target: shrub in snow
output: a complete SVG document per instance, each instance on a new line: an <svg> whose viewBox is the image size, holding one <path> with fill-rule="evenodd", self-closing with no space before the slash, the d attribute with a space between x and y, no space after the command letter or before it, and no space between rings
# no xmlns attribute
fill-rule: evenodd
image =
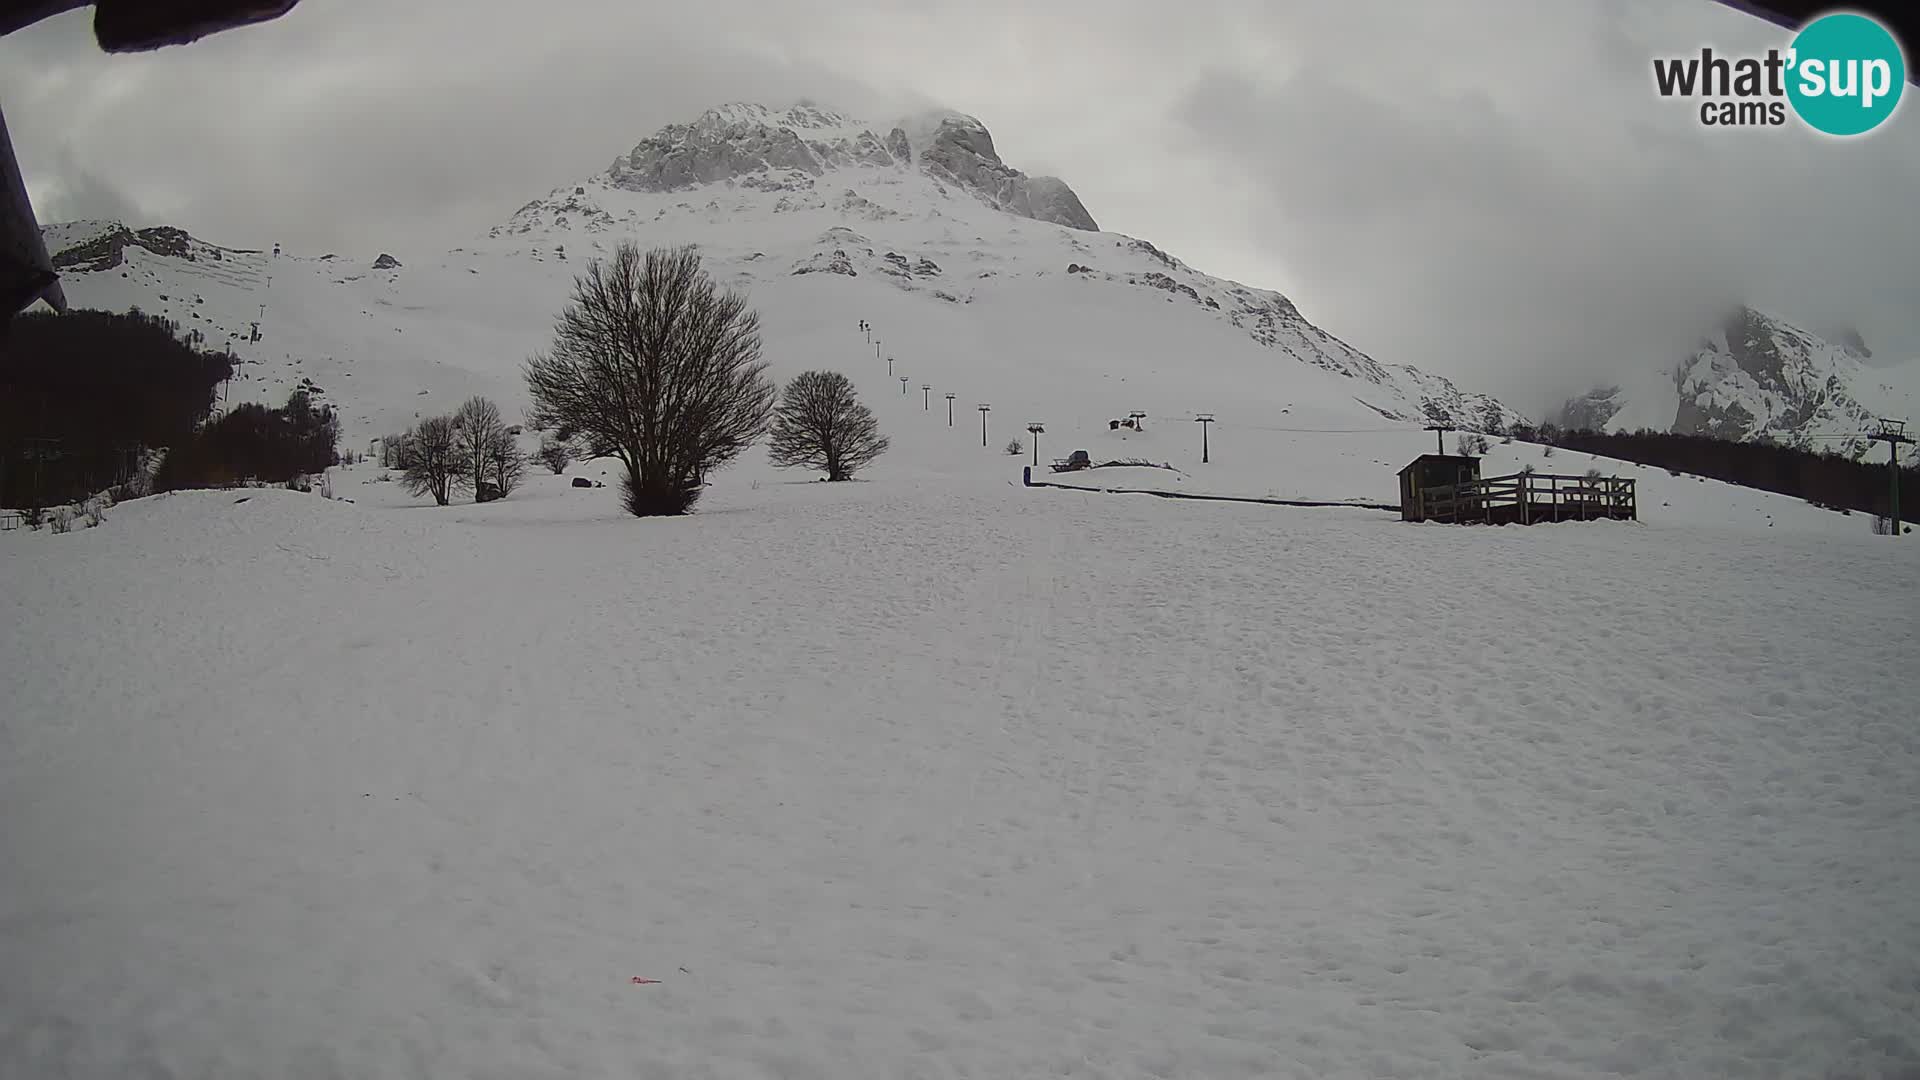
<svg viewBox="0 0 1920 1080"><path fill-rule="evenodd" d="M1019 455L1024 452L1025 448L1023 442L1016 438L1009 441L1005 448L1005 453L1011 456Z"/></svg>
<svg viewBox="0 0 1920 1080"><path fill-rule="evenodd" d="M543 437L536 458L555 475L562 474L574 456L573 450L565 443L549 435Z"/></svg>
<svg viewBox="0 0 1920 1080"><path fill-rule="evenodd" d="M770 439L770 460L778 467L805 466L823 470L830 481L845 481L888 449L890 441L878 432L877 423L870 410L857 400L849 378L837 372L809 371L798 375L786 386L773 417Z"/></svg>
<svg viewBox="0 0 1920 1080"><path fill-rule="evenodd" d="M53 533L62 534L70 532L75 514L71 506L61 506L53 509L48 518L50 528Z"/></svg>
<svg viewBox="0 0 1920 1080"><path fill-rule="evenodd" d="M538 427L576 434L587 457L615 457L624 465L625 509L637 516L686 513L699 498L703 477L734 459L768 430L776 390L765 374L758 320L740 293L718 291L692 246L641 253L631 242L622 242L609 260L595 260L575 283L572 297L558 319L551 351L533 356L524 369L533 406L527 419Z"/></svg>
<svg viewBox="0 0 1920 1080"><path fill-rule="evenodd" d="M1554 456L1555 452L1554 446L1549 445L1543 446L1542 456L1546 458L1550 458Z"/></svg>

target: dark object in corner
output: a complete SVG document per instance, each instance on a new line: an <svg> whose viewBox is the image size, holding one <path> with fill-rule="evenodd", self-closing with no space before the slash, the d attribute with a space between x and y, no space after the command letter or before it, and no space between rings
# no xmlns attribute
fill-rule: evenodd
<svg viewBox="0 0 1920 1080"><path fill-rule="evenodd" d="M273 20L289 12L299 0L14 0L0 3L0 35L7 34L57 14L80 7L93 6L95 40L104 51L116 53L153 50L168 46L187 44L212 34L241 26Z"/></svg>

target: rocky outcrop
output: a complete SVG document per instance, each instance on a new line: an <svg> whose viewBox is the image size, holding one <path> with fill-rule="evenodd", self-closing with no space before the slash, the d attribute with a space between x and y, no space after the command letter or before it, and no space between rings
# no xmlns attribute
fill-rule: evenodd
<svg viewBox="0 0 1920 1080"><path fill-rule="evenodd" d="M1723 324L1674 374L1679 403L1672 430L1736 440L1764 437L1788 443L1804 443L1812 433L1864 430L1872 417L1850 387L1863 375L1861 361L1844 347L1830 343L1777 318L1744 306L1730 315Z"/></svg>
<svg viewBox="0 0 1920 1080"><path fill-rule="evenodd" d="M402 264L393 256L383 252L376 258L371 267L376 270L388 270L400 268Z"/></svg>
<svg viewBox="0 0 1920 1080"><path fill-rule="evenodd" d="M819 177L830 169L864 166L886 167L906 164L906 156L895 152L906 136L896 128L885 140L841 114L805 105L779 112L755 105L734 104L710 110L693 123L668 125L613 162L606 175L615 187L637 191L668 192L726 180L743 180L757 175L791 173Z"/></svg>
<svg viewBox="0 0 1920 1080"><path fill-rule="evenodd" d="M942 119L920 156L922 167L937 178L948 181L971 192L997 208L1024 217L1089 231L1098 231L1098 225L1065 182L1053 177L1029 177L1001 161L985 126L972 118L952 116Z"/></svg>
<svg viewBox="0 0 1920 1080"><path fill-rule="evenodd" d="M1558 411L1549 417L1549 422L1568 430L1583 430L1606 431L1623 406L1623 392L1619 386L1599 386L1580 397L1568 400Z"/></svg>
<svg viewBox="0 0 1920 1080"><path fill-rule="evenodd" d="M51 253L52 266L58 271L91 272L109 269L122 265L126 247L138 247L159 255L193 261L200 257L221 261L220 249L197 242L182 229L162 226L132 230L122 225L115 225L83 242Z"/></svg>
<svg viewBox="0 0 1920 1080"><path fill-rule="evenodd" d="M1630 391L1607 385L1566 403L1554 419L1564 427L1606 429L1646 426L1737 441L1760 439L1855 455L1871 445L1863 434L1873 426L1876 408L1904 412L1907 406L1864 362L1871 354L1857 333L1843 329L1834 340L1811 333L1779 317L1747 306L1731 311L1692 353L1670 369L1671 400L1656 397L1640 382L1629 381Z"/></svg>
<svg viewBox="0 0 1920 1080"><path fill-rule="evenodd" d="M693 123L668 125L614 161L607 169L606 182L619 189L648 192L672 192L714 183L731 183L763 190L805 190L831 170L855 168L906 168L918 163L932 178L959 188L1010 214L1095 232L1098 226L1071 188L1059 178L1027 175L1002 162L984 125L974 118L946 114L917 147L904 126L895 125L883 136L844 115L804 104L781 112L757 105L733 104L710 110Z"/></svg>

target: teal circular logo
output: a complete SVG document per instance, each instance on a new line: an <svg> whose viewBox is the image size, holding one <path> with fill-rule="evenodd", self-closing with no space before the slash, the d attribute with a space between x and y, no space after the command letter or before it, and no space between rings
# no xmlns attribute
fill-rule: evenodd
<svg viewBox="0 0 1920 1080"><path fill-rule="evenodd" d="M1887 29L1872 18L1852 13L1835 13L1818 18L1804 27L1791 43L1787 95L1798 116L1816 130L1834 136L1853 136L1873 130L1894 112L1906 81L1906 68L1900 45Z"/></svg>

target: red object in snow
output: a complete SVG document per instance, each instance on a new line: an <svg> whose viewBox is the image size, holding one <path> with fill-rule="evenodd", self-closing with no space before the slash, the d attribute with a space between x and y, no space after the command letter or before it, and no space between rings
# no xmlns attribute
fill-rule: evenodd
<svg viewBox="0 0 1920 1080"><path fill-rule="evenodd" d="M649 979L636 976L631 979L631 983L636 985L659 984L661 980Z"/></svg>

